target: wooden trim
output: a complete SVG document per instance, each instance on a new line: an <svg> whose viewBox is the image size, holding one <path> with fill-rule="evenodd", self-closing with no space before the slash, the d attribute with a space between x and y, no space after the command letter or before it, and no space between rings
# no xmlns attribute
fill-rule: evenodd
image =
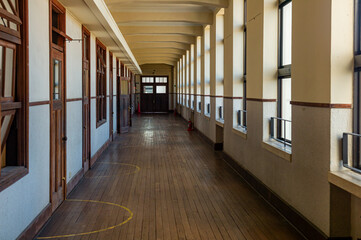
<svg viewBox="0 0 361 240"><path fill-rule="evenodd" d="M93 166L102 154L108 147L110 143L110 139L109 138L99 150L98 148L98 151L91 157L90 164L91 168Z"/></svg>
<svg viewBox="0 0 361 240"><path fill-rule="evenodd" d="M18 237L17 240L24 240L33 239L50 217L51 217L52 213L52 208L50 202L40 213L28 226Z"/></svg>
<svg viewBox="0 0 361 240"><path fill-rule="evenodd" d="M277 99L267 99L253 98L248 98L245 100L249 101L264 102L277 102Z"/></svg>
<svg viewBox="0 0 361 240"><path fill-rule="evenodd" d="M72 99L67 99L66 102L72 102L81 101L84 99L80 98L74 98Z"/></svg>
<svg viewBox="0 0 361 240"><path fill-rule="evenodd" d="M29 173L29 170L23 166L19 166L11 167L13 166L9 166L7 167L2 169L2 173L0 177L0 192L1 192L16 182Z"/></svg>
<svg viewBox="0 0 361 240"><path fill-rule="evenodd" d="M234 159L227 154L228 153L222 152L223 160L231 167L237 172L241 179L245 181L257 192L271 205L276 209L308 239L328 239L328 237L323 233L314 225L309 221L300 213L282 199L251 173L238 164Z"/></svg>
<svg viewBox="0 0 361 240"><path fill-rule="evenodd" d="M33 107L31 106L37 106L46 105L50 104L50 101L39 101L35 102L31 102L30 101L29 106Z"/></svg>
<svg viewBox="0 0 361 240"><path fill-rule="evenodd" d="M84 170L83 168L79 170L67 184L67 196L69 195L76 186L82 179L84 175Z"/></svg>
<svg viewBox="0 0 361 240"><path fill-rule="evenodd" d="M337 104L323 103L319 103L305 102L291 101L291 104L297 106L311 107L326 108L339 108L350 109L352 108L352 104Z"/></svg>

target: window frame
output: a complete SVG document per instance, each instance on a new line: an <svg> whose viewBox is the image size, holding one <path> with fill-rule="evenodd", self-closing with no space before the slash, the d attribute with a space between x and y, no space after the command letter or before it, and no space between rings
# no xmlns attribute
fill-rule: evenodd
<svg viewBox="0 0 361 240"><path fill-rule="evenodd" d="M283 114L282 110L284 102L282 95L283 85L283 80L290 78L290 81L292 81L291 72L291 64L283 64L283 35L284 31L283 20L283 13L284 9L287 5L292 3L292 0L279 0L278 15L279 13L278 28L278 67L277 90L277 117L270 120L272 121L277 120L277 131L275 136L271 133L271 137L278 141L290 146L292 145L292 139L286 139L286 135L282 138L282 121L285 125L292 120L287 120L283 118ZM271 128L271 132L275 131ZM290 49L292 55L292 48L291 50ZM291 25L292 27L292 22Z"/></svg>
<svg viewBox="0 0 361 240"><path fill-rule="evenodd" d="M107 122L107 68L107 51L105 45L98 39L96 39L96 128L98 128ZM100 62L104 62L102 72L100 72L100 68L99 64ZM104 52L103 56L99 56L102 54L97 50L100 49Z"/></svg>
<svg viewBox="0 0 361 240"><path fill-rule="evenodd" d="M16 64L13 65L13 71L15 79L14 82L15 87L13 88L14 94L14 99L6 99L5 101L1 100L0 109L1 115L13 111L17 111L13 118L17 117L18 130L17 135L17 166L6 166L3 170L0 163L0 192L9 187L29 173L29 96L29 51L28 47L29 43L28 10L28 0L18 0L16 9L19 16L18 17L21 22L18 26L19 32L17 36L4 32L0 27L0 38L2 41L9 42L16 45Z"/></svg>

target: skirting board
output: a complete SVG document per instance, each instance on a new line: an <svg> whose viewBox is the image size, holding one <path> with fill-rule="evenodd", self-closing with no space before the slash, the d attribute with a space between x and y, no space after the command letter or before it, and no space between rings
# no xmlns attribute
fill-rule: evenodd
<svg viewBox="0 0 361 240"><path fill-rule="evenodd" d="M77 174L73 176L73 177L69 182L67 185L67 197L78 184L82 179L84 175L84 170L83 168L79 170Z"/></svg>
<svg viewBox="0 0 361 240"><path fill-rule="evenodd" d="M224 152L222 152L223 156L223 160L235 170L243 180L244 180L257 192L271 205L295 227L301 233L308 239L317 240L352 240L352 237L328 237L323 233L313 224L308 220L300 213L290 205L287 203L252 174L237 163L234 159Z"/></svg>
<svg viewBox="0 0 361 240"><path fill-rule="evenodd" d="M104 151L106 150L110 143L110 139L108 139L105 143L94 155L91 159L90 162L90 166L92 167Z"/></svg>
<svg viewBox="0 0 361 240"><path fill-rule="evenodd" d="M17 239L20 240L28 240L33 239L50 217L52 214L52 208L50 202L42 211L30 224L19 236Z"/></svg>

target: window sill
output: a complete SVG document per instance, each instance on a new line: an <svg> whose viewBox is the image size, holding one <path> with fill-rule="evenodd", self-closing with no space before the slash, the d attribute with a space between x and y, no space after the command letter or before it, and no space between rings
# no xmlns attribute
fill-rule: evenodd
<svg viewBox="0 0 361 240"><path fill-rule="evenodd" d="M210 115L206 114L202 115L205 116L203 117L209 121L210 121Z"/></svg>
<svg viewBox="0 0 361 240"><path fill-rule="evenodd" d="M6 167L2 169L1 168L0 185L0 192L4 190L19 180L23 177L28 174L28 169L24 167Z"/></svg>
<svg viewBox="0 0 361 240"><path fill-rule="evenodd" d="M100 121L96 123L96 128L98 128L104 124L106 123L106 119L101 121Z"/></svg>
<svg viewBox="0 0 361 240"><path fill-rule="evenodd" d="M216 121L216 125L220 126L220 127L224 128L224 120L220 119L217 119Z"/></svg>
<svg viewBox="0 0 361 240"><path fill-rule="evenodd" d="M239 136L243 137L241 138L247 139L247 130L243 129L245 128L238 127L234 127L232 130L232 132Z"/></svg>
<svg viewBox="0 0 361 240"><path fill-rule="evenodd" d="M352 171L347 169L343 170L333 172L329 172L328 177L328 181L334 185L344 190L361 199L361 174Z"/></svg>
<svg viewBox="0 0 361 240"><path fill-rule="evenodd" d="M273 140L268 140L270 141L264 142L262 143L262 147L267 150L281 158L290 162L292 162L292 148L288 146L284 146L283 144Z"/></svg>

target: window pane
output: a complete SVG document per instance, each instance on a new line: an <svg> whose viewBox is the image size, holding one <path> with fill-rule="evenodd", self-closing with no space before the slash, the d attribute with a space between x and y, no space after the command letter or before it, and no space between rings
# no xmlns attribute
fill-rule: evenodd
<svg viewBox="0 0 361 240"><path fill-rule="evenodd" d="M1 138L2 148L5 144L7 139L6 138L8 133L9 133L13 118L14 114L7 114L9 115L2 116L1 119L2 124L1 125Z"/></svg>
<svg viewBox="0 0 361 240"><path fill-rule="evenodd" d="M287 65L291 64L291 60L292 40L292 2L288 3L290 4L285 5L281 11L282 13L283 11L282 20L282 48L282 60L281 64L283 65Z"/></svg>
<svg viewBox="0 0 361 240"><path fill-rule="evenodd" d="M4 97L13 97L13 87L14 75L13 77L14 71L14 57L15 59L14 49L6 48L6 53L5 72L4 91Z"/></svg>
<svg viewBox="0 0 361 240"><path fill-rule="evenodd" d="M153 86L143 86L143 93L146 94L153 94Z"/></svg>
<svg viewBox="0 0 361 240"><path fill-rule="evenodd" d="M4 47L2 46L0 46L0 83L3 83L3 70L4 72L3 65L3 61ZM1 87L4 88L4 86ZM1 95L2 97L2 94Z"/></svg>
<svg viewBox="0 0 361 240"><path fill-rule="evenodd" d="M61 75L61 61L54 59L53 62L53 99L55 100L59 100L60 98L60 93Z"/></svg>
<svg viewBox="0 0 361 240"><path fill-rule="evenodd" d="M281 80L282 82L282 106L281 104L282 110L282 114L281 118L288 120L292 120L292 115L291 98L291 78L286 78ZM282 126L282 136L284 133L284 131L286 131L285 138L291 140L291 123L287 122L284 123L286 124Z"/></svg>
<svg viewBox="0 0 361 240"><path fill-rule="evenodd" d="M166 94L166 86L156 86L156 93L159 94Z"/></svg>

